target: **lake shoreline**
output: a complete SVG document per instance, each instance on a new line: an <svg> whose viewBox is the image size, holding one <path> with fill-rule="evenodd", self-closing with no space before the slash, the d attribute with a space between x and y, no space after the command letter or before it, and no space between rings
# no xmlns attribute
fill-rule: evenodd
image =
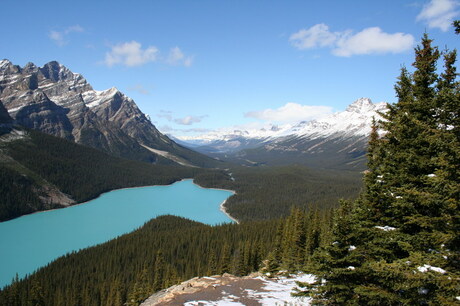
<svg viewBox="0 0 460 306"><path fill-rule="evenodd" d="M103 192L98 195L83 202L73 204L69 205L62 205L62 207L60 207L48 209L36 211L19 216L15 218L3 221L0 221L0 223L9 221L17 219L26 216L40 213L53 211L55 210L59 210L67 208L79 206L87 203L99 198L105 194L111 192L119 190L123 190L141 188L149 187L162 186L169 186L182 181L187 180L193 180L193 178L186 178L178 180L177 180L171 183L162 185L146 185L129 187L125 187L108 190ZM200 186L194 183L196 185L200 187L202 186ZM57 204L60 205L62 204Z"/></svg>
<svg viewBox="0 0 460 306"><path fill-rule="evenodd" d="M227 199L223 201L220 205L220 211L222 211L227 217L233 221L238 224L240 224L240 221L235 218L228 213L226 209L225 205L228 199L227 197ZM194 182L193 183L193 184L201 188L206 189L211 189L215 190L226 191L232 193L232 196L237 194L236 191L227 189L219 188L208 188L201 186L198 184ZM188 180L192 180L193 182L193 179L182 179L181 181Z"/></svg>
<svg viewBox="0 0 460 306"><path fill-rule="evenodd" d="M0 223L5 222L23 217L40 213L53 211L55 210L59 210L67 208L74 207L86 204L98 198L107 193L119 190L124 190L142 188L148 187L163 186L170 186L175 184L179 182L191 180L193 184L203 189L209 189L225 191L232 193L232 196L236 195L236 191L227 189L219 188L208 188L198 185L200 184L195 183L193 178L184 178L173 182L169 184L159 185L147 185L130 187L126 187L115 189L110 190L103 192L95 197L83 202L77 203L56 208L49 209L37 211L22 215L17 217L13 219L2 221ZM219 206L221 211L231 220L238 224L241 224L238 220L229 214L226 209L225 205L228 199L226 199Z"/></svg>

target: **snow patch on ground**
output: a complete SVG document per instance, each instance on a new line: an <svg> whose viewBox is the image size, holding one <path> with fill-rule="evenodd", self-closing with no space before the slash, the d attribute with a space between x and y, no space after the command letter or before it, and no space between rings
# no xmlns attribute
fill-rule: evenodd
<svg viewBox="0 0 460 306"><path fill-rule="evenodd" d="M196 167L184 159L177 156L169 152L151 148L151 147L141 144L141 146L154 153L171 160L181 165L191 167Z"/></svg>
<svg viewBox="0 0 460 306"><path fill-rule="evenodd" d="M195 301L187 302L182 305L186 306L245 306L244 304L237 302L236 302L229 300L223 300L219 301Z"/></svg>
<svg viewBox="0 0 460 306"><path fill-rule="evenodd" d="M316 279L313 275L307 274L300 274L295 277L291 278L281 278L277 280L264 279L265 286L263 287L264 291L255 292L247 289L248 295L254 297L263 305L310 305L311 298L307 297L294 297L291 295L293 288L297 287L296 281L300 282L309 283L313 283Z"/></svg>
<svg viewBox="0 0 460 306"><path fill-rule="evenodd" d="M299 274L292 277L282 277L270 279L263 277L256 277L255 279L261 280L263 284L260 289L255 290L251 289L244 289L246 299L254 300L261 305L277 305L306 306L311 304L311 297L295 297L291 295L293 289L297 287L297 282L312 283L316 281L315 276L310 274ZM219 300L209 301L199 300L189 301L183 305L189 306L223 306L246 305L239 302L239 297L229 294L227 294Z"/></svg>

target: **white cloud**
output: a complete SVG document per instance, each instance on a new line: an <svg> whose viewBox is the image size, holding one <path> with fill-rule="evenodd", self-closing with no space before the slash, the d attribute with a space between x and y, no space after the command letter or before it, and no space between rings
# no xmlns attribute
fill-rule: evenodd
<svg viewBox="0 0 460 306"><path fill-rule="evenodd" d="M212 131L211 129L199 128L181 129L177 129L172 127L168 125L162 125L156 127L163 133L175 133L173 134L180 133L207 133ZM180 138L182 137L177 137Z"/></svg>
<svg viewBox="0 0 460 306"><path fill-rule="evenodd" d="M182 118L174 118L171 111L162 110L161 109L159 114L157 114L157 117L166 119L167 121L177 123L175 124L184 125L192 125L192 124L201 122L204 118L208 117L208 115L194 116L190 115Z"/></svg>
<svg viewBox="0 0 460 306"><path fill-rule="evenodd" d="M459 4L457 1L451 0L432 0L425 5L420 13L417 17L417 21L425 21L430 28L438 28L445 32L449 30L455 17L460 14L456 9Z"/></svg>
<svg viewBox="0 0 460 306"><path fill-rule="evenodd" d="M132 41L118 44L112 47L111 51L106 53L105 59L104 63L109 67L119 64L128 67L140 66L147 63L156 61L158 57L159 50L154 46L150 46L146 49L142 49L142 45L136 41Z"/></svg>
<svg viewBox="0 0 460 306"><path fill-rule="evenodd" d="M66 39L67 36L72 33L79 33L84 32L84 28L79 25L74 25L68 27L62 31L55 31L53 30L48 33L48 37L53 41L59 46L64 46L68 42Z"/></svg>
<svg viewBox="0 0 460 306"><path fill-rule="evenodd" d="M171 48L171 49L168 56L166 60L167 63L173 65L182 65L187 67L191 66L193 61L193 57L189 56L185 56L185 55L181 50L180 48L176 46L177 47Z"/></svg>
<svg viewBox="0 0 460 306"><path fill-rule="evenodd" d="M398 53L411 49L415 41L413 36L409 34L399 33L390 34L384 32L378 27L373 27L367 28L355 34L350 30L339 32L331 32L326 24L317 24L308 29L303 29L291 35L290 40L293 46L301 50L322 47L332 48L332 54L339 56L347 56L369 54Z"/></svg>
<svg viewBox="0 0 460 306"><path fill-rule="evenodd" d="M399 33L390 34L383 32L379 27L370 27L372 28L367 28L358 33L354 34L348 33L339 38L336 43L336 48L332 50L333 55L344 56L346 57L354 55L372 54L391 53L399 53L411 49L415 41L413 36L409 34Z"/></svg>
<svg viewBox="0 0 460 306"><path fill-rule="evenodd" d="M192 125L192 124L201 122L203 119L204 118L208 116L206 115L202 115L204 116L188 116L181 118L174 119L174 122L181 125Z"/></svg>
<svg viewBox="0 0 460 306"><path fill-rule="evenodd" d="M322 47L329 46L335 43L337 39L337 34L329 31L329 27L322 23L321 24L317 24L308 29L303 29L291 35L289 39L293 45L297 48L302 50L307 49L318 47Z"/></svg>
<svg viewBox="0 0 460 306"><path fill-rule="evenodd" d="M190 67L193 62L193 56L186 56L179 47L171 48L167 57L163 56L160 56L160 51L157 47L153 46L143 49L141 44L135 40L128 42L120 43L111 47L111 51L106 52L104 64L109 67L116 65L122 65L129 67L140 66L150 62L161 62L169 65Z"/></svg>
<svg viewBox="0 0 460 306"><path fill-rule="evenodd" d="M332 108L327 106L315 106L303 105L291 102L286 104L278 109L267 109L260 111L253 111L245 113L245 117L249 117L268 121L279 122L296 122L305 120L310 120L319 118L332 112Z"/></svg>

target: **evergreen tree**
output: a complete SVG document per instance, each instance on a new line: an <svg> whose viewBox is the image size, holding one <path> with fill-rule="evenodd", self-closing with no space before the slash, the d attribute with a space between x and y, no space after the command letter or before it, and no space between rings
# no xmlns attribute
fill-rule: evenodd
<svg viewBox="0 0 460 306"><path fill-rule="evenodd" d="M140 273L139 272L134 283L131 290L128 295L127 305L132 306L136 306L143 302L148 297L151 292L151 291L148 284L147 273L148 273L146 268L143 268Z"/></svg>
<svg viewBox="0 0 460 306"><path fill-rule="evenodd" d="M458 112L460 108L459 85L455 68L456 52L444 53L445 69L441 75L437 75L437 62L441 55L437 48L432 46L432 41L425 33L420 44L415 50L415 71L411 74L403 67L395 88L398 99L397 103L391 106L381 122L374 122L369 145L369 169L364 177L365 189L354 203L342 202L334 223L334 242L316 256L320 282L309 287L318 302L329 304L395 305L400 304L454 304L460 293L458 284L459 274L459 185L459 153ZM384 130L384 135L379 137L377 128Z"/></svg>
<svg viewBox="0 0 460 306"><path fill-rule="evenodd" d="M115 279L110 285L110 287L106 301L105 305L108 306L122 306L123 304L122 288L119 279Z"/></svg>
<svg viewBox="0 0 460 306"><path fill-rule="evenodd" d="M455 27L455 32L456 34L460 34L460 20L455 20L453 23L454 29Z"/></svg>
<svg viewBox="0 0 460 306"><path fill-rule="evenodd" d="M158 250L155 261L154 270L153 291L155 292L162 289L164 285L165 279L165 264L163 256L161 250Z"/></svg>
<svg viewBox="0 0 460 306"><path fill-rule="evenodd" d="M30 296L30 304L33 306L42 306L46 305L44 296L43 289L40 284L38 280L34 279L33 281L32 279L32 286Z"/></svg>
<svg viewBox="0 0 460 306"><path fill-rule="evenodd" d="M290 272L294 272L303 266L305 255L305 249L306 229L305 224L306 214L300 209L295 207L291 209L291 213L286 220L284 230L282 248L283 248L282 257L282 267Z"/></svg>
<svg viewBox="0 0 460 306"><path fill-rule="evenodd" d="M230 246L227 244L229 243L224 243L221 253L220 265L220 269L221 273L229 273L231 270L231 253Z"/></svg>
<svg viewBox="0 0 460 306"><path fill-rule="evenodd" d="M279 273L279 267L280 269L279 263L276 259L276 256L274 251L273 251L268 254L267 259L263 261L264 266L262 267L261 272L270 277L274 276L278 271Z"/></svg>
<svg viewBox="0 0 460 306"><path fill-rule="evenodd" d="M217 259L216 254L214 250L215 249L211 249L209 257L208 270L207 274L209 275L213 275L217 273L217 268L218 270L217 263Z"/></svg>

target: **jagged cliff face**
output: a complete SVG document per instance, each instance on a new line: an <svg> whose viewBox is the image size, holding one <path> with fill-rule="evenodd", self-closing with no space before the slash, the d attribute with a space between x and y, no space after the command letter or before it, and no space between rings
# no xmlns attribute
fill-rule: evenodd
<svg viewBox="0 0 460 306"><path fill-rule="evenodd" d="M79 74L72 72L64 66L54 61L48 63L42 67L37 67L32 62L23 67L13 65L9 60L1 60L0 65L0 100L16 123L26 127L39 130L49 134L61 137L106 151L117 156L153 162L159 159L158 155L155 151L164 151L177 156L186 161L191 159L191 164L200 159L195 153L178 145L159 132L155 127L139 109L132 99L126 96L115 88L102 91L97 91Z"/></svg>

